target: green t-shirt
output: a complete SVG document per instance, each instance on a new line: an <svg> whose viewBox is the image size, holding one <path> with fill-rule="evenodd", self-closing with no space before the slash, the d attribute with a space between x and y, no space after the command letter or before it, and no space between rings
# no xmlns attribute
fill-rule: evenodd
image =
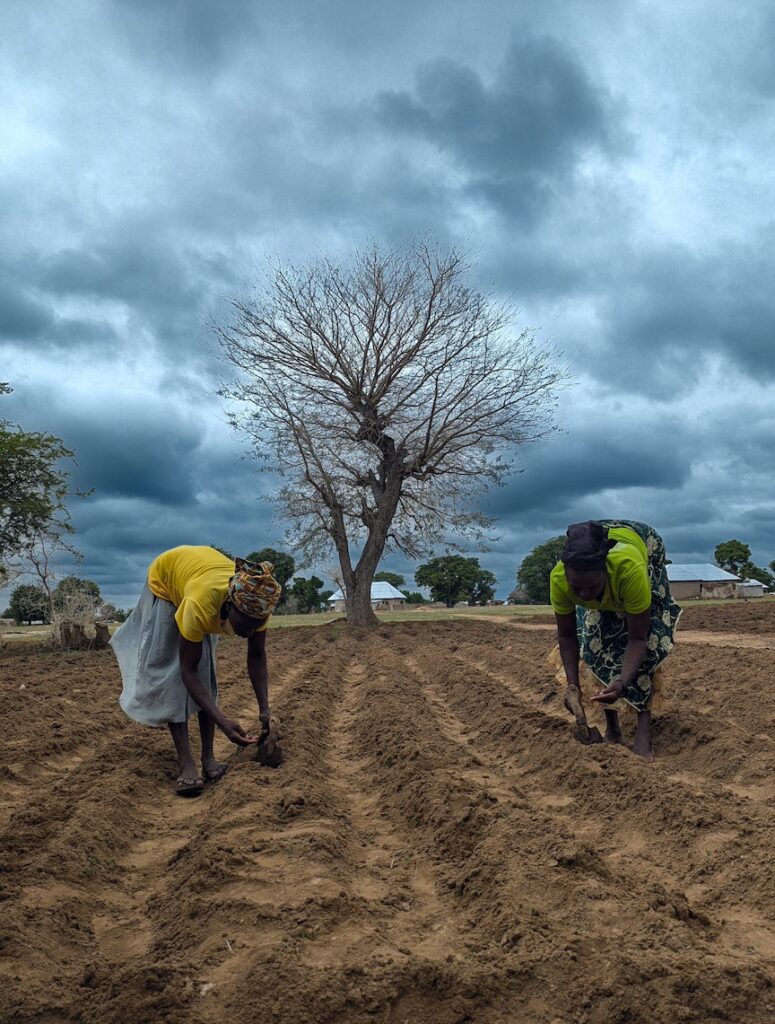
<svg viewBox="0 0 775 1024"><path fill-rule="evenodd" d="M550 574L550 601L556 614L571 614L577 605L589 609L622 612L634 615L646 611L651 605L651 592L648 573L648 553L645 543L636 533L628 528L609 528L609 538L617 541L616 545L609 551L606 562L607 579L604 593L601 601L583 601L572 592L566 577L564 564L559 561Z"/></svg>

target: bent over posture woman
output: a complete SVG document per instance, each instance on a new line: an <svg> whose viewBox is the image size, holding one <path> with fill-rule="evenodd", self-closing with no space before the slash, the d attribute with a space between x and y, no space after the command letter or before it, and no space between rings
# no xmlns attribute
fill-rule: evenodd
<svg viewBox="0 0 775 1024"><path fill-rule="evenodd" d="M590 698L605 708L607 742L622 743L618 714L621 700L636 710L638 718L633 750L642 757L652 760L651 729L651 704L661 665L673 648L674 632L681 610L671 597L666 570L664 543L657 532L643 523L625 520L603 520L570 525L561 558L550 574L550 597L557 623L559 652L568 685L565 706L576 715L578 725L586 727L586 718L581 699L580 656L582 676L590 674L600 690Z"/></svg>
<svg viewBox="0 0 775 1024"><path fill-rule="evenodd" d="M179 546L158 556L151 564L138 604L111 641L122 674L123 690L119 702L128 717L149 726L168 726L177 752L180 774L177 784L178 795L199 795L207 782L223 776L227 767L213 757L214 730L217 725L233 743L243 746L258 742L259 737L246 735L240 723L227 717L219 708L215 663L216 635L240 636L248 639L247 670L257 699L264 740L270 731L270 721L265 637L269 618L283 591L267 561L256 565L241 559L232 560L213 548L201 546ZM188 719L197 712L202 745L202 775L197 771L189 745Z"/></svg>

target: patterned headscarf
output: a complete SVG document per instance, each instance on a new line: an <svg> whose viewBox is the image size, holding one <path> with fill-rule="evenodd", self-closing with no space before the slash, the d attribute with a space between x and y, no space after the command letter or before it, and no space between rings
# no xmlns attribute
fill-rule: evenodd
<svg viewBox="0 0 775 1024"><path fill-rule="evenodd" d="M272 574L273 566L270 562L253 563L237 557L235 563L236 574L229 581L228 594L230 599L239 611L253 618L264 618L274 610L282 593L282 587Z"/></svg>

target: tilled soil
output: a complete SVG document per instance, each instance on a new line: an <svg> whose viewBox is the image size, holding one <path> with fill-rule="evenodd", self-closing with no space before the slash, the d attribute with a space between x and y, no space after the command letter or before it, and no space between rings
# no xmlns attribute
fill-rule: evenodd
<svg viewBox="0 0 775 1024"><path fill-rule="evenodd" d="M735 600L712 605L698 604L688 601L682 604L683 612L680 625L681 629L692 630L701 629L719 632L730 632L768 634L775 634L775 598L771 597Z"/></svg>
<svg viewBox="0 0 775 1024"><path fill-rule="evenodd" d="M58 656L36 649L12 648L0 659L0 710L3 720L0 817L0 1020L27 1022L257 1024L388 1022L392 1024L566 1024L672 1024L677 1021L771 1022L775 1014L775 909L772 652L689 643L675 650L670 694L654 729L658 761L647 765L624 748L575 744L547 659L552 633L490 621L385 624L374 631L348 630L341 625L274 631L270 638L273 707L284 723L285 764L272 771L221 741L231 771L196 800L174 798L170 737L128 721L117 708L118 674L111 652ZM228 640L219 647L223 707L255 726L256 708L244 673L245 644Z"/></svg>

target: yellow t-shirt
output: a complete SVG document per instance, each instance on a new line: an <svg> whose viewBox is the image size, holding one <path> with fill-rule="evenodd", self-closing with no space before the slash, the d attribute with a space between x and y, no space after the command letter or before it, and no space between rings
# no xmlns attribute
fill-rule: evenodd
<svg viewBox="0 0 775 1024"><path fill-rule="evenodd" d="M221 622L220 611L227 597L229 580L235 574L235 562L214 549L206 546L179 546L163 553L152 562L148 572L148 585L154 595L176 606L175 619L182 637L193 642L201 642L206 634L229 634L228 621ZM264 631L268 625L268 621L257 631Z"/></svg>
<svg viewBox="0 0 775 1024"><path fill-rule="evenodd" d="M550 601L556 614L571 614L577 605L589 609L639 614L650 608L652 599L648 571L648 553L645 543L636 533L626 527L608 529L609 538L617 541L616 545L609 551L606 562L607 579L604 593L601 601L583 601L572 592L566 577L564 564L559 561L550 574Z"/></svg>

